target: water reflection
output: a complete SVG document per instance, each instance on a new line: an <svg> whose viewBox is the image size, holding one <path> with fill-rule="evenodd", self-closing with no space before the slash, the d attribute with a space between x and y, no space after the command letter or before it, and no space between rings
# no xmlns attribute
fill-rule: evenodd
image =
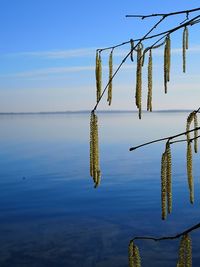
<svg viewBox="0 0 200 267"><path fill-rule="evenodd" d="M187 113L154 114L144 114L142 121L138 121L137 114L99 114L100 138L100 155L102 174L102 184L95 190L89 176L89 114L70 115L32 116L0 116L1 129L0 138L0 232L1 239L0 250L0 266L7 267L20 266L46 266L50 267L61 266L128 266L127 245L132 236L150 235L165 236L176 233L178 229L185 229L199 220L199 206L200 200L199 187L199 162L198 155L194 155L194 167L195 201L193 205L188 202L187 175L185 167L186 159L186 147L182 144L178 144L172 148L173 200L173 212L165 222L161 221L160 208L160 160L163 149L162 145L158 144L144 148L133 153L128 151L129 147L137 144L184 130ZM156 242L140 240L138 244L140 248L143 266L175 266L177 259L179 242L174 241ZM198 266L199 256L199 230L192 233L193 249L193 266Z"/></svg>

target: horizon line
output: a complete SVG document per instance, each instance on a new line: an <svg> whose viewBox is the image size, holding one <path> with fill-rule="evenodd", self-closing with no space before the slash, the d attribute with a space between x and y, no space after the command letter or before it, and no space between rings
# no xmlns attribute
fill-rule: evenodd
<svg viewBox="0 0 200 267"><path fill-rule="evenodd" d="M91 110L70 110L68 111L37 111L33 112L29 111L25 112L0 112L0 115L35 115L56 114L73 114L87 113L91 113ZM146 113L163 112L190 112L193 110L191 109L160 109L150 112L145 110L142 112ZM100 113L138 113L138 111L136 110L98 110L95 112Z"/></svg>

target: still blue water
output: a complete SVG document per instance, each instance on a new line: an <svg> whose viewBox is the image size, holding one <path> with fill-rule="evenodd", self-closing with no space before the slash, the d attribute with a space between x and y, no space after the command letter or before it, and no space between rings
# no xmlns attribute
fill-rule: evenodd
<svg viewBox="0 0 200 267"><path fill-rule="evenodd" d="M152 236L156 237L174 235L200 222L200 181L199 154L194 155L195 205L190 205L186 173L186 143L175 143L172 148L173 196L173 210L165 222L161 220L160 196L160 161L165 143L158 143L129 152L129 147L155 139L174 134L185 130L185 123L188 113L160 113L144 114L140 122L136 113L99 114L99 125L100 153L102 177L101 184L98 188L94 189L92 179L89 175L89 114L25 115L4 115L0 116L0 229L0 267L61 267L82 266L86 267L95 266L101 267L108 266L128 266L128 260L127 253L129 240L135 236ZM140 247L142 266L176 266L178 252L179 240L158 242L137 240L136 244ZM193 248L193 266L200 266L200 229L192 232Z"/></svg>

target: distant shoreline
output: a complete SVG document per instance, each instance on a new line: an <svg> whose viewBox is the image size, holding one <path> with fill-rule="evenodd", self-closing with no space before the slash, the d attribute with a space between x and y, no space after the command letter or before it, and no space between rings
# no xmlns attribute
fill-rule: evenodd
<svg viewBox="0 0 200 267"><path fill-rule="evenodd" d="M45 112L0 112L0 115L51 115L68 114L90 114L91 111L89 110L82 110L78 111L67 111L47 112L49 111ZM112 110L106 111L108 110L99 110L96 112L101 114L107 113L111 114L118 113L138 113L138 111L132 110ZM156 110L151 113L175 113L185 112L189 112L193 111L188 109L186 110L181 109L179 110ZM142 112L147 113L149 113L150 112L144 111Z"/></svg>

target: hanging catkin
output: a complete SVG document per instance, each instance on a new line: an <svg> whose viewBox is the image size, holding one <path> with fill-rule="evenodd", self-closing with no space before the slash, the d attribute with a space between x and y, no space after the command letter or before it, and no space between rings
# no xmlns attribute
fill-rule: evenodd
<svg viewBox="0 0 200 267"><path fill-rule="evenodd" d="M136 101L136 105L139 111L139 119L141 119L142 103L142 44L139 44L137 50L137 63L136 80L136 91L135 95Z"/></svg>
<svg viewBox="0 0 200 267"><path fill-rule="evenodd" d="M94 121L93 123L94 118L93 113L91 113L90 120L90 176L93 177L93 161L94 163L93 152L94 152L93 149L93 144L94 140L93 142L94 129L93 126L94 128Z"/></svg>
<svg viewBox="0 0 200 267"><path fill-rule="evenodd" d="M191 141L187 142L187 172L188 180L188 184L190 195L190 201L193 205L194 201L194 188L193 181L192 164L192 151L191 142L189 142Z"/></svg>
<svg viewBox="0 0 200 267"><path fill-rule="evenodd" d="M194 150L196 154L198 151L198 137L197 139L198 135L198 130L195 130L194 133L194 139L195 137L194 142ZM198 128L198 125L197 114L195 111L194 116L194 128Z"/></svg>
<svg viewBox="0 0 200 267"><path fill-rule="evenodd" d="M133 240L131 240L129 244L129 250L128 248L129 254L129 267L141 267L141 262L140 255L138 247L134 244Z"/></svg>
<svg viewBox="0 0 200 267"><path fill-rule="evenodd" d="M130 241L128 249L129 264L129 267L134 267L134 263L133 252L133 241Z"/></svg>
<svg viewBox="0 0 200 267"><path fill-rule="evenodd" d="M130 39L131 51L130 56L132 63L134 61L133 56L134 47L134 43L133 39Z"/></svg>
<svg viewBox="0 0 200 267"><path fill-rule="evenodd" d="M164 57L164 85L165 93L167 93L167 82L169 82L170 78L170 73L171 57L171 46L170 35L168 35L165 40Z"/></svg>
<svg viewBox="0 0 200 267"><path fill-rule="evenodd" d="M109 105L111 105L112 99L112 83L113 67L113 49L110 53L109 58L109 82L108 91L108 95L107 100Z"/></svg>
<svg viewBox="0 0 200 267"><path fill-rule="evenodd" d="M188 143L190 140L190 134L188 131L190 130L190 127L192 122L194 118L194 112L192 112L188 115L187 120L186 127L186 131L189 133L186 134L187 138Z"/></svg>
<svg viewBox="0 0 200 267"><path fill-rule="evenodd" d="M166 176L167 192L167 199L168 213L171 213L172 209L172 183L171 179L172 181L171 166L171 150L169 140L166 144L166 166L167 164L166 170L167 168L166 172Z"/></svg>
<svg viewBox="0 0 200 267"><path fill-rule="evenodd" d="M96 77L96 95L97 103L100 99L101 95L102 79L102 67L101 54L98 50L96 53L96 71L95 69Z"/></svg>
<svg viewBox="0 0 200 267"><path fill-rule="evenodd" d="M161 200L162 216L162 220L165 220L167 216L166 210L167 208L166 195L167 197L167 190L166 185L167 187L166 180L166 169L167 165L166 159L166 155L165 151L162 155L161 166Z"/></svg>
<svg viewBox="0 0 200 267"><path fill-rule="evenodd" d="M186 234L182 236L179 247L179 253L177 267L192 267L192 242L190 236L187 234Z"/></svg>
<svg viewBox="0 0 200 267"><path fill-rule="evenodd" d="M171 60L171 44L170 35L168 35L167 42L167 66L168 64L167 71L167 80L169 83L170 79L170 74Z"/></svg>
<svg viewBox="0 0 200 267"><path fill-rule="evenodd" d="M186 130L187 131L189 131L191 126L192 121L194 124L194 128L197 128L198 126L197 114L196 111L194 111L190 113L187 119ZM198 150L198 130L195 130L194 133L194 150L196 154ZM189 143L191 136L190 138L190 134L189 132L185 135L187 135L187 140Z"/></svg>
<svg viewBox="0 0 200 267"><path fill-rule="evenodd" d="M185 74L186 70L186 49L188 49L188 40L189 38L188 29L189 28L185 27L183 33L182 48L183 65L183 71Z"/></svg>
<svg viewBox="0 0 200 267"><path fill-rule="evenodd" d="M93 111L91 112L90 123L90 175L92 176L96 187L99 185L100 181L100 175L101 177L99 162L99 154L98 135L98 121L97 117Z"/></svg>
<svg viewBox="0 0 200 267"><path fill-rule="evenodd" d="M152 51L150 48L149 52L148 65L148 90L147 105L147 111L153 112L152 111Z"/></svg>
<svg viewBox="0 0 200 267"><path fill-rule="evenodd" d="M191 238L187 233L186 236L185 241L186 245L185 243L186 251L186 266L188 267L192 267L192 242Z"/></svg>

